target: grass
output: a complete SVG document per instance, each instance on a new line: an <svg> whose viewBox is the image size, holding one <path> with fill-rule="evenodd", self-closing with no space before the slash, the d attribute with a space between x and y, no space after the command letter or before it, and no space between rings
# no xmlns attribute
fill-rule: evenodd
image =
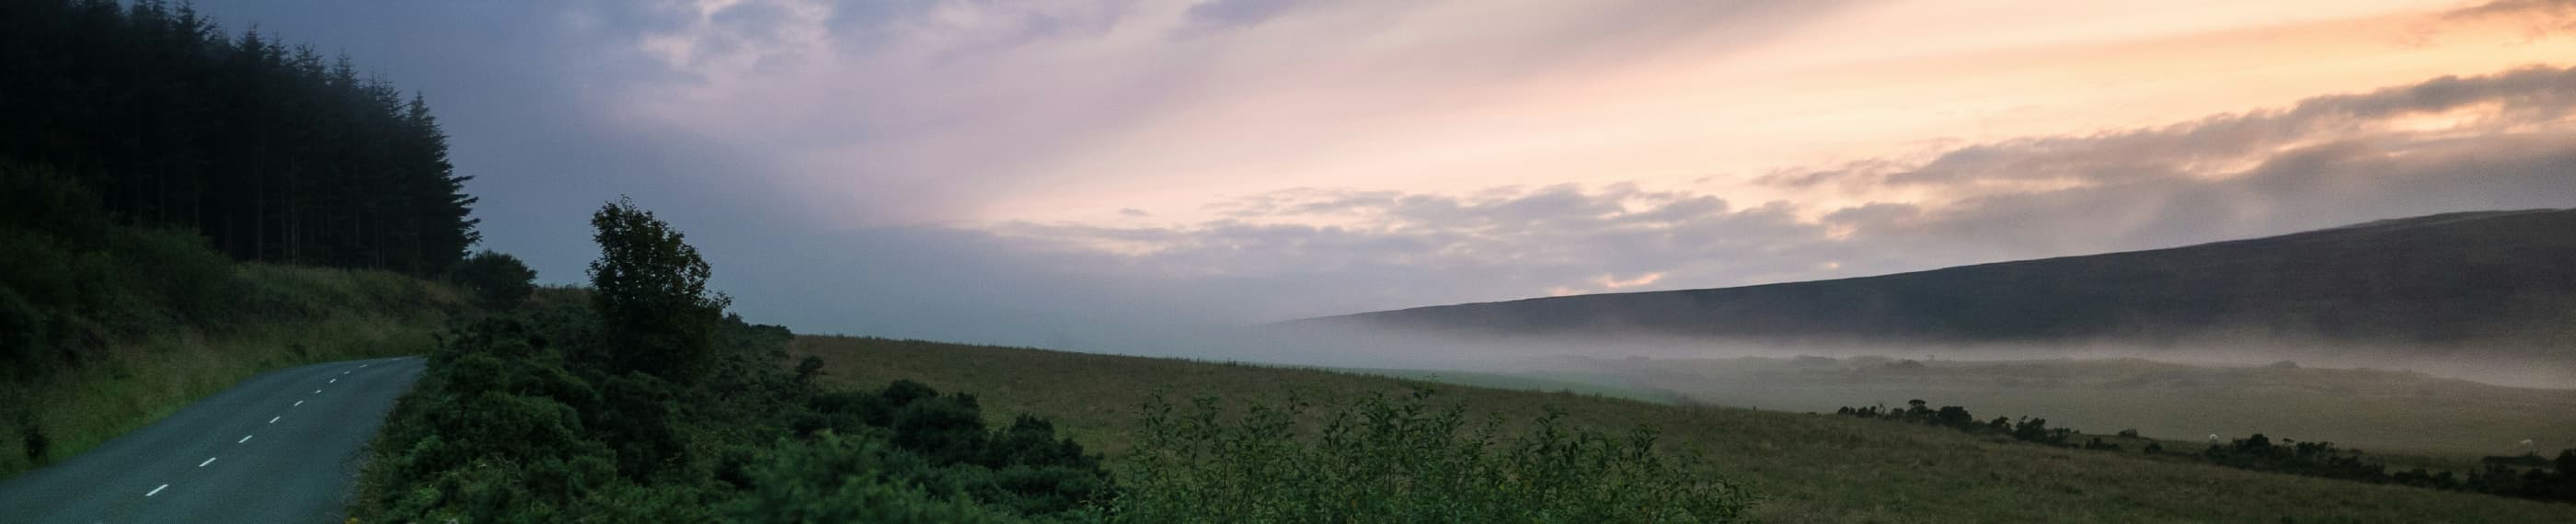
<svg viewBox="0 0 2576 524"><path fill-rule="evenodd" d="M827 383L840 388L880 387L893 379L909 378L979 395L989 418L1029 413L1052 417L1062 431L1118 464L1132 447L1139 419L1135 408L1160 390L1181 398L1202 394L1280 405L1293 394L1355 395L1435 386L1442 401L1467 405L1472 416L1501 415L1526 421L1550 406L1568 410L1568 424L1618 431L1642 425L1662 431L1665 451L1705 453L1723 472L1766 495L1751 516L1763 522L2152 522L2195 521L2408 522L2576 522L2576 507L2478 495L2262 473L2128 454L2062 449L1982 439L1946 429L1824 415L1658 404L1606 397L1444 385L1398 378L1304 369L848 337L800 337L791 352L821 357Z"/></svg>
<svg viewBox="0 0 2576 524"><path fill-rule="evenodd" d="M1620 377L1608 375L1565 373L1537 373L1517 374L1435 370L1368 368L1320 368L1327 371L1378 376L1497 389L1543 391L1599 396L1668 404L1684 404L1692 402L1689 398L1670 391L1629 385Z"/></svg>
<svg viewBox="0 0 2576 524"><path fill-rule="evenodd" d="M2212 367L2130 360L1937 361L1915 367L1849 359L1824 365L1777 359L1585 359L1582 371L1624 379L1632 387L1673 391L1702 403L1830 413L1838 406L1902 405L1909 399L1926 399L1934 405L1963 405L1981 417L2027 416L2048 418L2052 425L2102 434L2133 428L2148 436L2198 443L2212 433L2236 439L2255 433L2307 441L2327 441L2379 455L2423 455L2455 461L2474 461L2478 456L2520 454L2520 440L2533 439L2544 456L2576 443L2576 419L2563 415L2576 409L2576 390L2505 387L2396 371L2357 369Z"/></svg>
<svg viewBox="0 0 2576 524"><path fill-rule="evenodd" d="M50 441L41 463L71 457L172 413L186 405L263 371L319 362L423 353L433 344L433 334L449 311L461 307L462 300L448 287L389 273L251 264L233 266L254 295L240 298L263 309L266 320L229 326L190 326L158 330L132 340L116 341L78 367L29 382L0 381L0 405L22 407ZM22 419L0 416L0 464L0 478L41 465L27 460Z"/></svg>

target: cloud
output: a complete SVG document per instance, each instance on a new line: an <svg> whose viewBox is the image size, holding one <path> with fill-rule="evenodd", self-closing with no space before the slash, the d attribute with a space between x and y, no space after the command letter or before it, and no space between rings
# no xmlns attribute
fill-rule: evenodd
<svg viewBox="0 0 2576 524"><path fill-rule="evenodd" d="M692 233L747 316L807 330L1118 350L1121 334L1182 325L1239 325L1348 312L1570 292L1693 288L1861 275L2010 259L2180 245L2442 211L2571 205L2570 70L2542 68L2446 79L2163 125L1943 145L1921 156L1865 151L1781 164L1749 187L1613 184L1639 169L1592 168L1627 157L1575 154L1551 180L1486 178L1498 164L1415 162L1416 156L1478 160L1575 144L1647 140L1646 152L1723 148L1734 138L1839 136L1880 122L1836 113L1851 103L1967 98L1966 111L2023 101L1975 98L2012 85L1926 81L1918 98L1837 98L1846 76L1797 77L1798 85L1759 85L1800 96L1738 99L1734 69L1672 59L1778 53L1744 67L1753 74L1818 56L1853 62L1893 57L1872 44L1816 52L1770 49L1782 35L1833 21L1843 3L1478 0L1313 2L1285 8L1175 0L1052 2L749 0L393 3L203 0L207 13L353 54L359 63L427 96L452 134L458 170L474 176L489 246L524 256L551 282L577 282L590 250L585 214L623 193ZM1759 109L1694 115L1640 138L1616 133L1617 118L1557 118L1551 111L1663 116L1687 103ZM1632 101L1621 86L1651 73L1709 75L1713 88ZM1058 216L1117 217L1100 224L1024 220L1031 194L1097 204ZM2480 21L2567 11L2563 2L2495 2ZM1380 177L1455 170L1438 191L1371 184ZM1091 203L1080 198L1161 192L1172 199ZM2013 66L1931 61L1908 67ZM1329 166L1359 175L1314 181ZM1567 100L1618 102L1607 107L1552 105Z"/></svg>
<svg viewBox="0 0 2576 524"><path fill-rule="evenodd" d="M2442 18L2449 21L2482 20L2503 18L2514 19L2531 24L2531 27L2562 30L2576 27L2576 1L2567 0L2497 0L2455 10L2444 14Z"/></svg>
<svg viewBox="0 0 2576 524"><path fill-rule="evenodd" d="M1957 148L1909 168L1881 158L1827 169L1774 173L1758 180L1774 186L1807 187L1830 183L1865 186L1898 185L1937 185L1965 191L1991 186L2010 190L2049 184L2095 184L2201 176L2224 176L2297 145L2362 138L2431 139L2445 133L2492 133L2525 127L2562 125L2576 97L2576 70L2544 67L2529 68L2470 78L2447 76L2408 86L2388 88L2367 93L2309 98L2285 109L2213 116L2173 125L2076 136L2031 137ZM2441 124L2439 129L2411 128L2429 122Z"/></svg>
<svg viewBox="0 0 2576 524"><path fill-rule="evenodd" d="M1642 189L1635 185L1500 187L1459 195L1303 187L1247 196L1213 205L1223 218L1198 224L1151 226L1011 223L988 232L1049 251L1114 255L1130 271L1189 276L1185 285L1218 287L1255 282L1278 284L1278 289L1245 290L1248 296L1281 297L1274 315L1295 316L1568 293L1711 287L1887 273L1971 263L2176 246L2329 227L2378 219L2466 210L2576 206L2576 69L2534 67L2475 77L2448 77L2357 94L2314 97L2286 108L2216 116L2176 124L2080 136L2032 137L1960 146L1917 163L1880 159L1771 176L1775 184L1935 187L1952 198L1816 209L1785 201L1741 207L1715 195Z"/></svg>
<svg viewBox="0 0 2576 524"><path fill-rule="evenodd" d="M1483 1L1369 2L1176 1L996 3L949 2L876 5L799 0L747 0L680 14L681 22L647 32L640 46L686 82L633 83L603 93L627 120L688 132L694 140L777 155L784 172L768 176L848 224L921 224L994 219L990 206L1041 200L1072 191L1106 194L1170 190L1194 182L1267 180L1243 169L1244 155L1282 155L1347 146L1355 135L1299 123L1357 124L1458 108L1461 92L1498 91L1629 67L1642 58L1684 50L1713 57L1746 48L1832 10L1839 2L1487 2Z"/></svg>
<svg viewBox="0 0 2576 524"><path fill-rule="evenodd" d="M1201 26L1226 27L1258 24L1286 13L1301 4L1293 0L1208 0L1190 6L1186 11L1186 17L1190 23Z"/></svg>

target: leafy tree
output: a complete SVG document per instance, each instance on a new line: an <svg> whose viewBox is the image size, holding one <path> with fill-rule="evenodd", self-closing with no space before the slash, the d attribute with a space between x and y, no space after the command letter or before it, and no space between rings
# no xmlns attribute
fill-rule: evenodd
<svg viewBox="0 0 2576 524"><path fill-rule="evenodd" d="M599 209L591 220L602 256L589 265L592 309L602 322L607 343L605 359L616 369L644 372L686 383L692 382L715 361L712 335L731 299L705 289L712 270L684 235L646 210L635 207L631 200L622 198Z"/></svg>
<svg viewBox="0 0 2576 524"><path fill-rule="evenodd" d="M488 250L483 250L467 257L450 270L450 279L470 293L486 308L499 309L515 308L524 303L534 292L536 272L515 256Z"/></svg>

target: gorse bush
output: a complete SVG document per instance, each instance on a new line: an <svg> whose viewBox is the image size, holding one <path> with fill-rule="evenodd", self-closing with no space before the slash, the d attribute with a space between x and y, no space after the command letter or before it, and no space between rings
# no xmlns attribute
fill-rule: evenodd
<svg viewBox="0 0 2576 524"><path fill-rule="evenodd" d="M757 488L722 508L725 517L738 522L998 523L1023 521L1018 515L988 509L959 494L963 489L952 484L934 491L885 473L899 466L888 463L903 455L875 438L847 438L834 434L826 434L813 442L786 446L752 469L749 477Z"/></svg>
<svg viewBox="0 0 2576 524"><path fill-rule="evenodd" d="M1367 396L1317 412L1311 404L1296 400L1284 406L1244 405L1235 417L1213 396L1179 407L1158 396L1141 407L1143 420L1129 467L1121 471L1126 487L1111 516L1122 522L1723 522L1737 520L1753 499L1747 490L1714 475L1695 461L1670 460L1655 450L1656 434L1643 430L1618 436L1566 427L1559 412L1531 421L1534 427L1507 436L1499 419L1470 426L1461 407L1433 409L1428 390L1401 397Z"/></svg>

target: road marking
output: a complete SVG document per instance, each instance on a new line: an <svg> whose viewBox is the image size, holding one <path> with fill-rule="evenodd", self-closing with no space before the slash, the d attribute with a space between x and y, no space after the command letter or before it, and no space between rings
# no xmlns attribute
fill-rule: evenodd
<svg viewBox="0 0 2576 524"><path fill-rule="evenodd" d="M246 435L236 442L238 443L243 443L252 438L255 435Z"/></svg>
<svg viewBox="0 0 2576 524"><path fill-rule="evenodd" d="M283 416L272 417L271 421L266 422L269 424L273 424Z"/></svg>
<svg viewBox="0 0 2576 524"><path fill-rule="evenodd" d="M336 378L333 378L326 382L327 383L336 383Z"/></svg>
<svg viewBox="0 0 2576 524"><path fill-rule="evenodd" d="M369 364L361 364L361 365L357 367L361 368L367 367L367 365Z"/></svg>
<svg viewBox="0 0 2576 524"><path fill-rule="evenodd" d="M168 484L163 484L148 492L147 491L146 497L150 497L155 495L168 487Z"/></svg>
<svg viewBox="0 0 2576 524"><path fill-rule="evenodd" d="M200 463L199 467L201 468L206 466L217 459L217 457L211 457Z"/></svg>
<svg viewBox="0 0 2576 524"><path fill-rule="evenodd" d="M300 406L300 405L305 402L301 400L294 402L293 406Z"/></svg>
<svg viewBox="0 0 2576 524"><path fill-rule="evenodd" d="M313 392L315 394L321 393L320 392L323 390L318 389Z"/></svg>

